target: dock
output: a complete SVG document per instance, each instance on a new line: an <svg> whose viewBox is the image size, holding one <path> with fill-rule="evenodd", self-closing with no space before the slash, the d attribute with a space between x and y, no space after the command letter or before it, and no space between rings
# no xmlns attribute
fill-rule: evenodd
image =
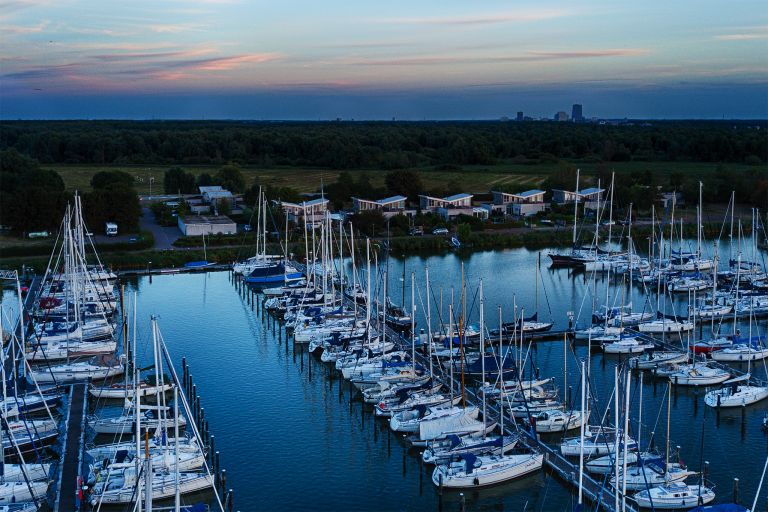
<svg viewBox="0 0 768 512"><path fill-rule="evenodd" d="M81 474L84 444L85 426L87 410L87 383L78 383L70 386L69 405L66 421L66 428L62 445L62 458L59 469L59 476L54 510L62 512L76 510L77 508L79 490L78 485L78 478Z"/></svg>
<svg viewBox="0 0 768 512"><path fill-rule="evenodd" d="M527 449L544 454L544 464L550 470L567 486L577 491L579 483L578 477L579 471L578 463L574 463L561 455L558 449L543 442L536 436L526 429L513 429L516 424L516 420L505 418L504 435L510 435L519 434L520 441ZM602 509L611 512L617 512L614 506L615 496L611 488L606 484L595 480L585 469L582 480L582 491L585 499L597 505ZM501 424L501 409L496 403L488 401L486 405L487 419ZM400 350L409 350L410 341L387 327L390 338L396 340ZM464 394L468 405L478 405L481 401L475 390L465 386ZM450 382L450 376L446 374L440 366L432 366L438 369L439 375L432 376L446 387ZM417 362L425 367L429 365L428 357L417 351L416 356ZM454 375L453 384L453 389L461 389L461 383ZM637 508L628 503L625 509L634 512ZM549 333L562 337L566 331L556 333Z"/></svg>
<svg viewBox="0 0 768 512"><path fill-rule="evenodd" d="M545 467L566 486L577 492L579 483L578 476L579 470L578 463L574 463L562 456L557 448L542 442L538 437L524 429L516 430L517 424L515 419L505 421L504 435L519 435L520 442L529 450L543 454ZM607 483L595 480L585 469L582 480L582 489L584 500L592 502L600 509L610 512L618 512L614 505L616 496ZM259 301L257 292L236 275L232 274L231 281L238 293L255 312ZM387 325L385 334L388 339L394 340L399 350L410 352L411 341ZM533 333L527 335L523 338L528 341L551 339L561 339L573 332L569 330ZM500 406L488 401L486 405L487 419L500 424L501 414ZM434 379L448 387L450 377L440 365L435 365ZM481 400L473 389L465 387L466 404L477 405ZM425 367L429 366L428 358L419 348L416 352L416 362ZM625 510L636 512L637 508L633 502L626 504ZM461 383L455 375L452 389L460 389ZM352 307L351 299L343 298L346 307ZM261 302L261 316L265 313ZM364 311L364 306L357 305L359 309Z"/></svg>

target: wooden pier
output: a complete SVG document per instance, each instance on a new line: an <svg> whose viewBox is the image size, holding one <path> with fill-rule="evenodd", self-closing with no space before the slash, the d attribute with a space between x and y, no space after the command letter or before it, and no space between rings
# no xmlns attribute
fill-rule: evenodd
<svg viewBox="0 0 768 512"><path fill-rule="evenodd" d="M59 477L54 510L63 512L67 512L78 509L77 505L79 492L78 478L82 473L85 427L87 408L87 383L78 383L70 386L68 415L66 421L66 428L62 445L62 458L59 470Z"/></svg>

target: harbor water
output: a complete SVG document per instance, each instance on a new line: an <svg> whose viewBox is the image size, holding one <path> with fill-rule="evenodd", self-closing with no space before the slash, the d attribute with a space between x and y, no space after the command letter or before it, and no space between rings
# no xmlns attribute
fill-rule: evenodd
<svg viewBox="0 0 768 512"><path fill-rule="evenodd" d="M464 499L468 510L572 510L576 498L553 476L544 471L505 485L475 491L439 493L430 480L432 467L421 464L416 452L408 451L402 438L391 432L385 421L377 420L352 386L290 339L247 290L239 294L228 272L139 277L126 282L126 295L136 290L138 299L140 354L146 352L150 338L149 315L158 315L160 330L177 363L186 356L228 477L228 487L234 489L235 510L437 510L459 510ZM405 304L410 304L410 271L416 272L417 327L424 327L424 266L430 267L433 325L437 325L441 295L444 319L452 297L457 312L461 309L461 276L463 263L469 322L477 322L478 312L476 293L479 278L484 279L487 327L496 328L500 304L506 322L512 317L514 303L529 316L535 310L537 252L518 250L390 259L388 284L393 301L401 302L403 281L407 287ZM672 391L671 447L680 446L682 459L691 470L700 471L709 460L709 479L716 484L717 502L732 501L733 478L739 478L740 502L751 505L766 456L768 438L761 427L768 404L762 403L743 409L717 411L704 405L704 390L681 387ZM544 250L538 289L538 319L555 321L555 330L568 328L570 310L580 322L588 321L593 304L605 304L605 277L597 277L595 295L590 275L550 269ZM579 408L579 361L587 358L587 346L555 340L535 342L532 357L542 376L554 376L563 399L570 393L574 408ZM663 453L666 440L666 383L646 375L643 386L641 443L646 445L652 434L655 446ZM610 398L618 356L605 356L594 348L590 359L591 391L598 404L592 411L592 422L599 421ZM633 303L636 310L656 311L656 298L645 299L642 288L611 286L609 304ZM639 381L636 375L632 382L631 434L638 437ZM759 361L752 373L766 379L765 365ZM686 314L685 296L675 300L678 313ZM764 331L764 321L753 325L754 333ZM544 441L557 443L562 436L544 437ZM725 322L722 331L729 334L734 326ZM666 311L671 312L672 302L667 298Z"/></svg>

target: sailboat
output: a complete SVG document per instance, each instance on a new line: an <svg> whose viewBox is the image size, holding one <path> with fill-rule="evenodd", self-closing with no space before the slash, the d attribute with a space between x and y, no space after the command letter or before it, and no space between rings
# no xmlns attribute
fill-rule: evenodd
<svg viewBox="0 0 768 512"><path fill-rule="evenodd" d="M501 325L505 332L511 332L516 329L520 329L524 333L546 332L552 329L554 322L541 322L538 318L539 294L539 287L540 265L541 256L539 252L537 258L537 262L535 276L535 307L534 314L526 318L521 318L514 323L508 323Z"/></svg>
<svg viewBox="0 0 768 512"><path fill-rule="evenodd" d="M478 456L471 454L463 454L459 462L452 462L446 465L438 465L433 472L432 481L437 486L448 488L471 488L492 485L515 479L536 471L542 468L544 457L542 453L532 452L525 454Z"/></svg>
<svg viewBox="0 0 768 512"><path fill-rule="evenodd" d="M234 265L233 269L235 273L242 274L249 284L261 285L275 283L288 283L303 279L303 274L288 261L287 246L287 239L285 243L283 256L266 254L267 222L268 209L266 196L260 187L259 194L259 201L256 236L256 255L243 262ZM286 220L286 232L287 230L287 218Z"/></svg>
<svg viewBox="0 0 768 512"><path fill-rule="evenodd" d="M750 405L762 400L768 397L768 387L764 386L751 385L749 381L752 376L748 373L744 375L724 381L722 388L710 391L705 394L705 403L711 407L738 407Z"/></svg>
<svg viewBox="0 0 768 512"><path fill-rule="evenodd" d="M690 485L679 482L673 482L668 484L655 487L641 491L633 495L632 498L640 507L666 510L689 509L697 505L705 505L715 500L715 493L711 489L699 484Z"/></svg>

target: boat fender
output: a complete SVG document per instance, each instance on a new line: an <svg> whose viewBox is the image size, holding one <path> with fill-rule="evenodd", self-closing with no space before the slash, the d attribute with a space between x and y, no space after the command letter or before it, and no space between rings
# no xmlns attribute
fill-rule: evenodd
<svg viewBox="0 0 768 512"><path fill-rule="evenodd" d="M473 481L473 484L477 486L478 484L479 486L479 478L477 477L475 477Z"/></svg>

